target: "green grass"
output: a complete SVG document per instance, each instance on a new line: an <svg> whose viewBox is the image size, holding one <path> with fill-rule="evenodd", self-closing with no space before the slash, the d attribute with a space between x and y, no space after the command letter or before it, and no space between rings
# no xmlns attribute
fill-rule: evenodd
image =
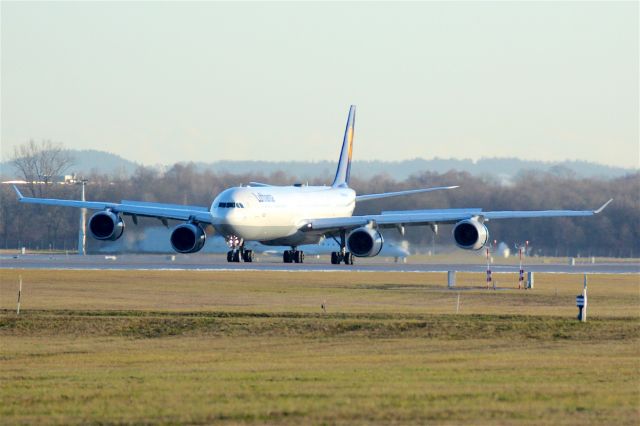
<svg viewBox="0 0 640 426"><path fill-rule="evenodd" d="M444 274L287 273L20 271L0 271L0 424L421 424L637 424L640 413L640 284L637 276L593 276L590 281L590 315L587 324L575 320L574 296L581 290L581 277L536 274L536 289L490 291L479 288L480 274L460 274L460 283L471 288L460 292L463 304L458 315L454 314L458 291L447 291ZM15 316L16 274L23 274L23 312ZM328 313L320 311L321 301L328 300Z"/></svg>

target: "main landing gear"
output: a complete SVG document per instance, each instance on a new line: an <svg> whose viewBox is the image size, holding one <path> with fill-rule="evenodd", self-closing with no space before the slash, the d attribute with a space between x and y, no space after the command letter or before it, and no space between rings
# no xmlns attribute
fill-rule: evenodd
<svg viewBox="0 0 640 426"><path fill-rule="evenodd" d="M229 236L226 238L228 246L232 249L227 252L227 261L237 263L243 261L248 263L253 262L254 258L254 254L252 250L245 249L243 240L235 236Z"/></svg>
<svg viewBox="0 0 640 426"><path fill-rule="evenodd" d="M298 250L294 247L293 246L292 250L285 250L283 253L283 262L286 263L303 263L304 261L304 252Z"/></svg>
<svg viewBox="0 0 640 426"><path fill-rule="evenodd" d="M344 262L345 265L353 265L353 254L345 251L344 253L342 252L332 252L331 255L331 264L339 264L343 262Z"/></svg>
<svg viewBox="0 0 640 426"><path fill-rule="evenodd" d="M331 237L340 245L340 252L331 252L331 264L339 264L344 262L345 265L353 265L354 261L354 257L352 253L346 251L346 231L342 230L340 233L340 242L335 237Z"/></svg>

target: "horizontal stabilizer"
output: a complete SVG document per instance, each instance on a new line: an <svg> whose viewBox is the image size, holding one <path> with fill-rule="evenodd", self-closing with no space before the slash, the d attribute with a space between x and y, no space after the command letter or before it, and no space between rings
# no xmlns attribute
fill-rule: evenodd
<svg viewBox="0 0 640 426"><path fill-rule="evenodd" d="M435 209L413 210L382 211L381 213L382 215L405 214L418 214L427 213L432 214L440 212L445 213L466 213L478 215L482 214L483 208L463 208L457 209L453 209L443 209L439 210Z"/></svg>
<svg viewBox="0 0 640 426"><path fill-rule="evenodd" d="M447 186L445 187L437 187L420 189L408 190L395 192L372 194L362 195L356 196L356 201L363 201L391 197L421 193L436 191L441 190L445 190L458 188L460 186Z"/></svg>
<svg viewBox="0 0 640 426"><path fill-rule="evenodd" d="M123 200L119 203L122 205L138 206L145 207L163 208L177 210L187 210L191 211L196 210L206 212L210 211L207 207L195 206L191 206L174 204L160 203L150 202L127 200Z"/></svg>

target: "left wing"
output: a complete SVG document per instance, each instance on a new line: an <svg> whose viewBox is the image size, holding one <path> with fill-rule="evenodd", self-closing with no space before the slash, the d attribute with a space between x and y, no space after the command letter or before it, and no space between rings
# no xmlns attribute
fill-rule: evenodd
<svg viewBox="0 0 640 426"><path fill-rule="evenodd" d="M209 211L206 207L194 206L185 206L177 205L124 200L119 203L106 202L84 201L60 199L36 198L23 196L19 189L14 185L14 189L17 193L19 202L24 203L83 208L91 210L103 210L108 209L114 212L132 216L151 217L162 219L185 220L195 220L202 223L212 224L212 217Z"/></svg>
<svg viewBox="0 0 640 426"><path fill-rule="evenodd" d="M309 219L303 222L302 230L311 231L327 231L352 229L372 223L379 227L386 228L404 225L425 225L455 223L461 220L476 218L481 221L486 221L494 219L551 217L566 217L589 216L600 213L613 200L611 199L597 209L581 211L575 210L518 211L502 211L484 212L480 209L475 208L465 209L417 210L383 212L378 215L368 215L334 218Z"/></svg>

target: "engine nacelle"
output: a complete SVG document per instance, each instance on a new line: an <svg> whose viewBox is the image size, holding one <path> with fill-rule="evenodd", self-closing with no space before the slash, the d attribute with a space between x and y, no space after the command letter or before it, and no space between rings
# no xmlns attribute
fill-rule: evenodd
<svg viewBox="0 0 640 426"><path fill-rule="evenodd" d="M463 249L474 250L479 250L486 244L489 238L489 231L485 225L473 219L467 219L457 223L453 229L453 236L457 246Z"/></svg>
<svg viewBox="0 0 640 426"><path fill-rule="evenodd" d="M187 223L176 226L171 232L170 241L173 248L176 252L183 253L192 253L197 252L203 248L206 240L206 234L202 227L196 224L190 223Z"/></svg>
<svg viewBox="0 0 640 426"><path fill-rule="evenodd" d="M372 257L379 254L383 245L383 237L377 230L367 227L363 227L353 230L347 237L346 242L348 249L354 256L361 257Z"/></svg>
<svg viewBox="0 0 640 426"><path fill-rule="evenodd" d="M121 237L124 231L125 225L120 215L107 210L98 212L92 215L88 222L88 227L92 237L98 240L107 240L114 241Z"/></svg>

